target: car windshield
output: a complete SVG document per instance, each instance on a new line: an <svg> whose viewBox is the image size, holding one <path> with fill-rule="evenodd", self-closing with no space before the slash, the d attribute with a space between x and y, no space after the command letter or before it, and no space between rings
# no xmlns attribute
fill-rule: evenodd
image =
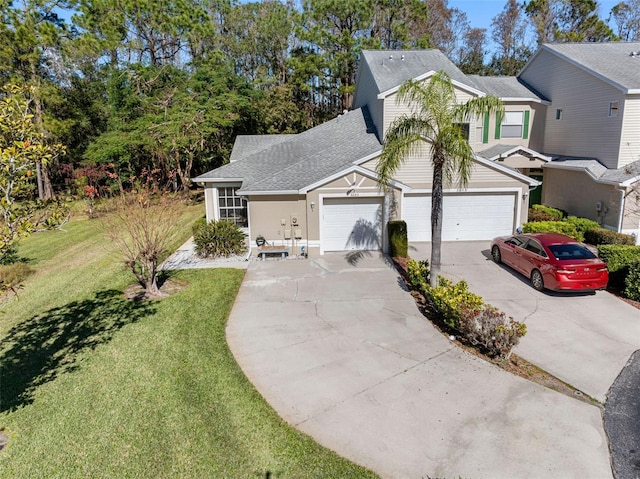
<svg viewBox="0 0 640 479"><path fill-rule="evenodd" d="M591 259L596 257L590 250L583 246L578 244L558 244L547 246L556 259L561 260L587 259Z"/></svg>

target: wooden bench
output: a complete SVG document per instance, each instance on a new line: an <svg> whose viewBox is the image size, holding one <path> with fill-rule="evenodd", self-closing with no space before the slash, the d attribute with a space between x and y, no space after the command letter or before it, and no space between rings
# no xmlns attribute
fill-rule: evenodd
<svg viewBox="0 0 640 479"><path fill-rule="evenodd" d="M271 254L280 254L282 259L285 259L289 252L287 247L281 246L262 246L259 250L259 254L263 262L266 258L266 255Z"/></svg>

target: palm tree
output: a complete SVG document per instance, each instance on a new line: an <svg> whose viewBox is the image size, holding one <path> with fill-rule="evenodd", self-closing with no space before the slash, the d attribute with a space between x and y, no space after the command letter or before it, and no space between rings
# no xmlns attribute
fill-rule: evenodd
<svg viewBox="0 0 640 479"><path fill-rule="evenodd" d="M457 101L454 86L449 76L443 71L438 71L428 82L409 80L402 84L397 95L396 103L405 103L410 107L411 114L399 116L391 125L385 136L382 154L376 168L379 177L378 183L386 189L398 168L402 165L408 156L421 154L424 144L428 145L429 155L433 170L431 214L432 242L430 268L430 285L436 287L441 264L443 183L449 184L455 179L461 189L467 186L470 177L474 154L461 125L469 122L472 117L480 117L485 113L502 115L503 109L502 103L498 98L491 96L478 97L463 103Z"/></svg>

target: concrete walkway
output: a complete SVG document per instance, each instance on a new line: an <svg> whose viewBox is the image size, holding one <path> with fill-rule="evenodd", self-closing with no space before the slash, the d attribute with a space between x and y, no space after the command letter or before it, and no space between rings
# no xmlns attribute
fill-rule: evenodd
<svg viewBox="0 0 640 479"><path fill-rule="evenodd" d="M453 346L419 313L410 294L404 290L394 269L378 253L347 258L341 253L303 261L251 262L230 317L227 329L228 342L239 364L261 393L286 421L348 458L390 478L458 477L481 478L603 478L612 477L600 410L507 373Z"/></svg>

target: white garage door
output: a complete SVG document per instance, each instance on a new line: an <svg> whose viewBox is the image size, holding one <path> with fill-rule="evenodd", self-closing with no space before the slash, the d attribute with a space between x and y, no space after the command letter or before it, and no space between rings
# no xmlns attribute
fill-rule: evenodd
<svg viewBox="0 0 640 479"><path fill-rule="evenodd" d="M463 194L445 195L443 202L443 241L464 240L488 240L497 236L513 234L515 194ZM403 219L407 223L408 237L409 241L430 241L431 237L430 217L431 213L431 197L426 195L414 195L403 197Z"/></svg>
<svg viewBox="0 0 640 479"><path fill-rule="evenodd" d="M322 249L326 251L365 250L376 250L381 248L382 198L360 198L325 198L323 203L322 218L322 231L321 235Z"/></svg>

